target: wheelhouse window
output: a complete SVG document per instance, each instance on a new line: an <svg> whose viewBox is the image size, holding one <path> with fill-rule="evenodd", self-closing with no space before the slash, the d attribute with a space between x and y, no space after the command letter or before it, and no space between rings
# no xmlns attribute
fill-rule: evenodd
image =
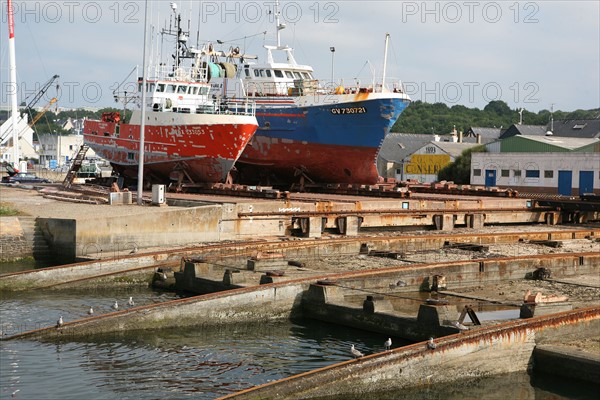
<svg viewBox="0 0 600 400"><path fill-rule="evenodd" d="M266 76L270 78L272 77L272 73L271 70L265 70Z"/></svg>
<svg viewBox="0 0 600 400"><path fill-rule="evenodd" d="M254 72L255 77L259 77L259 70L255 69Z"/></svg>
<svg viewBox="0 0 600 400"><path fill-rule="evenodd" d="M299 72L295 71L292 73L294 74L294 78L299 79L301 79L302 78Z"/></svg>
<svg viewBox="0 0 600 400"><path fill-rule="evenodd" d="M185 85L182 85L178 86L178 88L177 93L181 94L185 94L187 91L187 86Z"/></svg>
<svg viewBox="0 0 600 400"><path fill-rule="evenodd" d="M286 77L292 79L293 79L293 75L291 71L285 71Z"/></svg>
<svg viewBox="0 0 600 400"><path fill-rule="evenodd" d="M306 79L311 79L310 75L309 74L305 72L301 72L303 78Z"/></svg>
<svg viewBox="0 0 600 400"><path fill-rule="evenodd" d="M279 78L283 78L284 76L282 71L280 70L274 70L275 77Z"/></svg>
<svg viewBox="0 0 600 400"><path fill-rule="evenodd" d="M196 95L198 93L198 89L200 89L196 86L190 86L188 92L188 94Z"/></svg>
<svg viewBox="0 0 600 400"><path fill-rule="evenodd" d="M160 83L156 85L156 92L164 92L165 90L165 84Z"/></svg>
<svg viewBox="0 0 600 400"><path fill-rule="evenodd" d="M176 86L172 84L168 84L166 88L166 92L169 93L175 93Z"/></svg>
<svg viewBox="0 0 600 400"><path fill-rule="evenodd" d="M247 67L244 71L245 71L245 75L246 77L250 77L250 71Z"/></svg>

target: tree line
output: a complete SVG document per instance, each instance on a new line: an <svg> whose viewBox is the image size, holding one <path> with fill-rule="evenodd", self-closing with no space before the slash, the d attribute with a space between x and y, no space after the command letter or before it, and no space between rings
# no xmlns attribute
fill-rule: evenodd
<svg viewBox="0 0 600 400"><path fill-rule="evenodd" d="M519 109L511 109L504 101L496 100L490 102L481 110L477 108L471 108L461 105L454 105L450 107L443 103L427 103L420 101L413 101L401 115L392 128L392 132L424 134L449 134L455 126L458 131L466 131L471 127L502 128L506 129L510 126L519 122ZM522 114L522 123L526 125L546 125L550 122L551 116L556 120L575 119L600 119L600 108L591 110L559 111L541 110L536 113L524 110Z"/></svg>
<svg viewBox="0 0 600 400"><path fill-rule="evenodd" d="M449 134L455 126L458 131L467 131L470 127L507 128L512 125L519 122L519 109L511 109L504 101L496 100L487 104L482 110L461 105L454 105L450 107L443 103L428 103L420 101L415 101L411 103L392 127L392 132L427 134ZM59 123L69 118L78 119L86 117L92 119L100 119L103 112L121 112L123 110L109 107L94 111L81 109L57 112L50 110L35 124L34 129L38 134L55 132L61 134L70 134L61 128ZM552 114L554 120L575 119L595 119L600 118L600 108L588 110L560 111L541 110L536 113L524 110L522 114L523 124L530 125L548 125ZM0 111L0 121L8 118L8 111ZM35 110L31 110L30 121L39 113ZM22 113L27 112L23 108Z"/></svg>
<svg viewBox="0 0 600 400"><path fill-rule="evenodd" d="M58 112L50 110L43 114L39 119L32 127L38 135L52 133L60 135L67 135L76 133L62 128L62 124L69 118L73 120L86 118L91 119L100 119L103 113L108 112L118 112L123 113L122 109L108 107L94 111L82 109L63 111ZM33 121L40 112L35 110L29 110L25 108L20 109L21 114L28 114L28 120ZM0 113L0 122L9 118L10 112L3 109ZM127 116L131 117L131 111L127 109Z"/></svg>

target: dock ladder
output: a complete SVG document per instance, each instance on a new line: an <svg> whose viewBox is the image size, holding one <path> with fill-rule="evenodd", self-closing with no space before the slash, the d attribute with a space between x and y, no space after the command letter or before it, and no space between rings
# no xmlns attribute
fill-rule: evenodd
<svg viewBox="0 0 600 400"><path fill-rule="evenodd" d="M81 167L86 153L90 146L83 144L80 148L72 163L70 168L62 184L63 187L68 188L70 187L73 181Z"/></svg>

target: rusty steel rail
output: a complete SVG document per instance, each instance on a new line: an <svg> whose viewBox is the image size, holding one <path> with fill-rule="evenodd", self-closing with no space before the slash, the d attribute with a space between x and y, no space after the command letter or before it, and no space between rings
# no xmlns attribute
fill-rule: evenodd
<svg viewBox="0 0 600 400"><path fill-rule="evenodd" d="M543 212L554 211L553 207L512 207L510 208L491 208L437 209L423 209L369 210L309 211L255 212L239 212L237 216L242 217L285 216L298 217L323 216L349 216L372 215L376 215L380 214L385 215L400 215L443 214L470 213L474 214L481 213L505 213L524 212L528 211L533 213L538 212Z"/></svg>

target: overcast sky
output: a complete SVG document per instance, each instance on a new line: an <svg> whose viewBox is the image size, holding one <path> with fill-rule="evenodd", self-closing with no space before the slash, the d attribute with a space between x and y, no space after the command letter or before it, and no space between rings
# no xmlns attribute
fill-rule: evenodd
<svg viewBox="0 0 600 400"><path fill-rule="evenodd" d="M364 82L371 79L373 69L381 76L385 34L390 33L387 77L401 79L412 99L482 108L491 100L503 100L511 107L537 111L554 106L555 110L591 109L600 107L600 1L456 1L312 1L282 1L282 17L287 26L282 32L282 43L294 47L297 62L313 66L317 78L329 81L332 77L347 84L358 77ZM142 64L144 1L86 0L59 1L15 1L15 25L19 102L55 74L60 75L59 105L63 107L101 107L114 105L112 90L137 65ZM185 27L191 14L191 44L196 45L196 32L200 26L200 41L233 40L222 46L238 45L250 53L264 56L263 43L274 43L274 25L270 12L275 1L184 1L176 2L184 15ZM1 103L7 106L8 56L7 0L2 0L0 43ZM154 37L153 54L161 47L157 34L172 14L168 0L149 1L149 36ZM52 89L40 106L56 95L56 90ZM171 42L164 41L162 48L168 51ZM270 31L266 37L259 32Z"/></svg>

